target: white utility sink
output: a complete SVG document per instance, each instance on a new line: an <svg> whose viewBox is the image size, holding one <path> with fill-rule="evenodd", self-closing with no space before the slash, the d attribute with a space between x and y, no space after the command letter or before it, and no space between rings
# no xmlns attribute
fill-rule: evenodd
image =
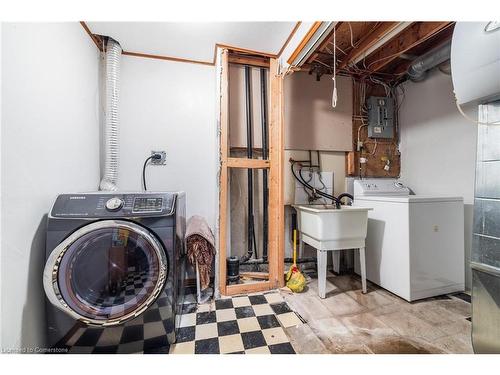
<svg viewBox="0 0 500 375"><path fill-rule="evenodd" d="M359 240L365 241L367 232L368 212L371 208L347 206L343 206L339 209L332 205L294 205L293 207L297 210L299 230L303 236L309 237L311 241L304 241L317 249L324 250L331 250L336 247L349 248L359 247Z"/></svg>
<svg viewBox="0 0 500 375"><path fill-rule="evenodd" d="M335 250L355 249L359 249L363 292L366 293L365 245L365 241L367 233L368 213L372 208L345 206L337 208L333 205L294 205L298 216L297 220L300 236L299 251L302 252L302 244L305 243L317 249L318 267L318 282L319 296L325 299L326 281L327 257L327 251L332 251L333 256L334 268L339 262L339 252Z"/></svg>

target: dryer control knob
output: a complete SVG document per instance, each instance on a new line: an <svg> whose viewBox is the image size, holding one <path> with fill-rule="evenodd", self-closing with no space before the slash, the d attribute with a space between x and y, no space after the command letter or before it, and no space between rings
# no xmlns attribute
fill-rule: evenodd
<svg viewBox="0 0 500 375"><path fill-rule="evenodd" d="M107 210L112 211L116 211L120 209L123 205L123 200L119 199L121 198L113 197L108 200L105 205Z"/></svg>

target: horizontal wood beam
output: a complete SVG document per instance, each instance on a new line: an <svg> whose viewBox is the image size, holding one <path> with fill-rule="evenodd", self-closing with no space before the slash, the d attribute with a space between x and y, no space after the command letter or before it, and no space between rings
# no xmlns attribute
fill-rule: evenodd
<svg viewBox="0 0 500 375"><path fill-rule="evenodd" d="M357 47L357 48L352 49L339 65L337 69L340 70L344 68L349 64L361 56L372 47L397 26L398 26L399 22L382 22L379 26L375 27L372 31L362 38Z"/></svg>
<svg viewBox="0 0 500 375"><path fill-rule="evenodd" d="M223 164L225 163L225 166L232 168L258 169L265 169L270 168L270 164L269 160L256 159L240 158L228 158Z"/></svg>
<svg viewBox="0 0 500 375"><path fill-rule="evenodd" d="M365 62L366 68L372 72L377 72L381 70L407 51L417 46L443 30L453 24L453 22L416 22L397 35L372 54L370 55L370 59Z"/></svg>
<svg viewBox="0 0 500 375"><path fill-rule="evenodd" d="M244 65L260 67L269 68L270 64L269 58L261 57L246 56L230 54L229 57L229 63L233 64L237 64Z"/></svg>
<svg viewBox="0 0 500 375"><path fill-rule="evenodd" d="M252 293L271 289L271 285L269 281L257 281L257 282L242 284L234 284L226 286L226 295L232 296L232 295Z"/></svg>
<svg viewBox="0 0 500 375"><path fill-rule="evenodd" d="M269 273L267 272L241 272L238 274L242 277L252 278L257 279L269 279Z"/></svg>
<svg viewBox="0 0 500 375"><path fill-rule="evenodd" d="M264 57L275 58L276 54L260 51L244 48L242 48L230 45L218 43L216 43L216 48L218 47L222 49L226 49L230 51L238 52L255 55L266 56Z"/></svg>

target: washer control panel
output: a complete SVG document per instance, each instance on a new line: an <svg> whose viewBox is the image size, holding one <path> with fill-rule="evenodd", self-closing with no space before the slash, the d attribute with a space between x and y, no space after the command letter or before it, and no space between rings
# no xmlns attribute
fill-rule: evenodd
<svg viewBox="0 0 500 375"><path fill-rule="evenodd" d="M406 196L410 194L410 190L406 186L396 179L388 178L380 178L376 179L370 179L354 180L354 196L383 196Z"/></svg>
<svg viewBox="0 0 500 375"><path fill-rule="evenodd" d="M133 204L133 212L161 212L163 205L163 198L159 197L135 197Z"/></svg>
<svg viewBox="0 0 500 375"><path fill-rule="evenodd" d="M127 193L105 192L100 192L96 193L72 194L65 194L59 195L50 213L52 217L56 217L79 218L83 217L94 218L115 218L150 216L160 216L169 215L174 213L175 203L178 195L183 193Z"/></svg>

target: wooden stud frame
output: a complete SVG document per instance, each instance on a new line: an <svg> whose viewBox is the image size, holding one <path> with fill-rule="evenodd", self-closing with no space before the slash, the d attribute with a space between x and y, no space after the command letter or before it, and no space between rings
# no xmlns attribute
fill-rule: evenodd
<svg viewBox="0 0 500 375"><path fill-rule="evenodd" d="M219 265L219 290L222 295L233 295L268 290L284 286L284 235L283 176L284 141L283 130L283 77L278 74L278 60L274 57L262 56L269 59L269 72L270 88L269 103L270 107L269 126L269 160L238 158L229 157L229 64L232 59L228 49L223 49L221 60L220 95L220 135L219 212L219 249L218 253ZM259 273L255 278L263 280L254 283L226 285L227 278L226 261L228 249L228 200L228 177L230 168L269 169L269 234L268 251L269 273Z"/></svg>

